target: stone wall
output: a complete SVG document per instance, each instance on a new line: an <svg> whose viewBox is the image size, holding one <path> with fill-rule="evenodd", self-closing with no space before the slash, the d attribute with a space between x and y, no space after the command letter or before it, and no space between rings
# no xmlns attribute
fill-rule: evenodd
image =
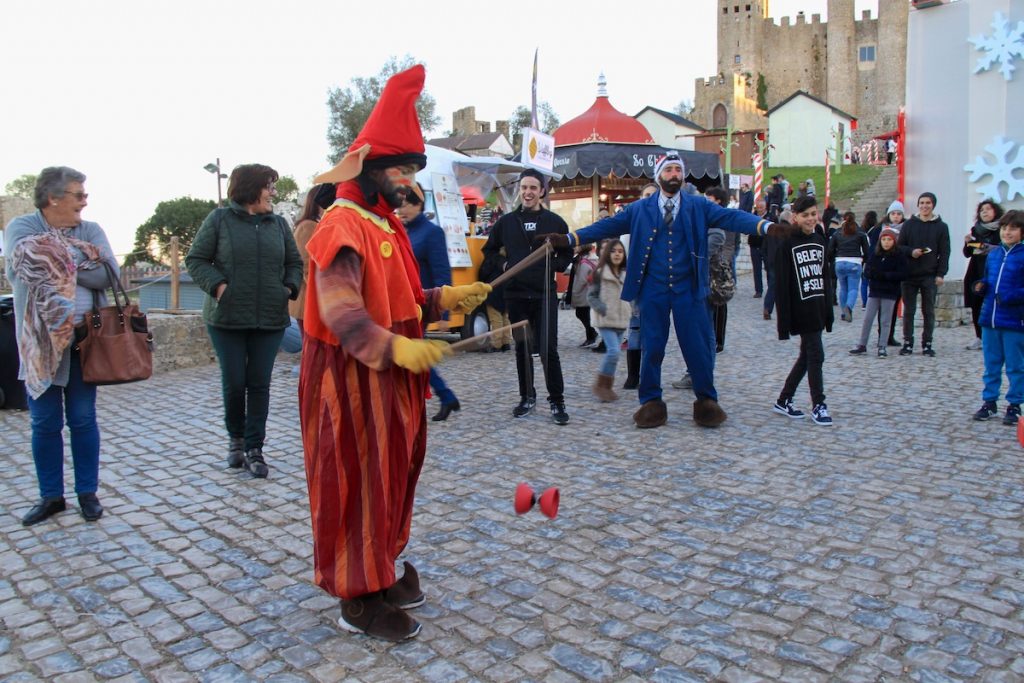
<svg viewBox="0 0 1024 683"><path fill-rule="evenodd" d="M174 312L151 310L147 313L150 329L154 338L154 374L180 369L210 364L216 360L215 354L200 313L196 311Z"/></svg>
<svg viewBox="0 0 1024 683"><path fill-rule="evenodd" d="M971 324L971 316L970 309L964 306L963 297L963 280L945 280L938 290L935 315L936 315L936 327L956 327L967 324ZM920 319L922 315L918 314L915 318Z"/></svg>

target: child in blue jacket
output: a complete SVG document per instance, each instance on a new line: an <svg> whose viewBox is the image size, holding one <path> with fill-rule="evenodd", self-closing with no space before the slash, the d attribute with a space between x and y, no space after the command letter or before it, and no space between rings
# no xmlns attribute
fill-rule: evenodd
<svg viewBox="0 0 1024 683"><path fill-rule="evenodd" d="M1008 405L1003 421L1007 425L1016 425L1021 415L1021 403L1024 398L1024 246L1021 242L1024 229L1024 211L1014 210L1006 213L1000 220L1000 245L989 252L984 278L974 284L974 292L984 297L979 320L982 327L982 347L985 367L983 379L983 405L974 415L974 420L986 420L997 414L997 403L1004 364L1009 385L1006 397Z"/></svg>

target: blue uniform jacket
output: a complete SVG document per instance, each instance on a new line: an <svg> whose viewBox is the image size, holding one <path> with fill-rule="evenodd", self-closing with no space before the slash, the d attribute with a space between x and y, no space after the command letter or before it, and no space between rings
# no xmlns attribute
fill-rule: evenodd
<svg viewBox="0 0 1024 683"><path fill-rule="evenodd" d="M748 234L764 235L770 222L750 213L721 207L701 196L678 193L675 198L680 204L673 228L685 230L692 248L690 256L692 263L693 291L699 299L709 294L708 244L707 232L710 227ZM664 225L658 203L658 193L648 198L634 202L619 213L573 233L577 244L593 242L630 233L630 241L626 275L621 298L630 302L637 298L647 270L656 231Z"/></svg>
<svg viewBox="0 0 1024 683"><path fill-rule="evenodd" d="M1024 330L1024 243L1019 243L1009 248L1002 244L988 253L984 280L984 289L981 293L984 297L979 319L980 326L1020 331Z"/></svg>
<svg viewBox="0 0 1024 683"><path fill-rule="evenodd" d="M442 228L428 220L424 214L422 212L405 227L419 267L422 288L428 289L452 284L452 276L449 262L445 232Z"/></svg>

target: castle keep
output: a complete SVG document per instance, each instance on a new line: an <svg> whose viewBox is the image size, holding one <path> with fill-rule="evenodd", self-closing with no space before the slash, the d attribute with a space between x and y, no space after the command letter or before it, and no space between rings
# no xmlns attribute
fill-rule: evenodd
<svg viewBox="0 0 1024 683"><path fill-rule="evenodd" d="M800 89L859 118L858 139L895 129L897 112L904 99L908 11L909 3L904 0L879 0L879 15L872 19L870 11L864 11L858 21L855 17L854 0L827 0L828 22L823 22L817 13L808 20L802 12L794 20L784 16L778 24L769 15L769 0L718 0L718 75L696 81L693 121L710 129L721 129L730 124L737 130L764 129L767 124L763 113Z"/></svg>

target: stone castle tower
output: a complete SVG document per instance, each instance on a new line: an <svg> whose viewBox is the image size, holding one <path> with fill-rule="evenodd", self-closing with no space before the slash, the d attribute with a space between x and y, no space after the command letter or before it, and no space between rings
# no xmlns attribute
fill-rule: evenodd
<svg viewBox="0 0 1024 683"><path fill-rule="evenodd" d="M778 24L769 15L769 0L717 0L718 74L708 79L696 79L694 121L708 128L723 128L730 124L737 130L765 129L768 121L762 114L799 89L859 118L859 137L868 137L895 128L898 109L904 100L907 29L909 3L903 0L879 0L879 16L872 19L870 11L864 11L860 19L855 19L854 0L827 0L829 22L822 22L819 14L812 15L809 22L802 12L794 20L784 16Z"/></svg>

